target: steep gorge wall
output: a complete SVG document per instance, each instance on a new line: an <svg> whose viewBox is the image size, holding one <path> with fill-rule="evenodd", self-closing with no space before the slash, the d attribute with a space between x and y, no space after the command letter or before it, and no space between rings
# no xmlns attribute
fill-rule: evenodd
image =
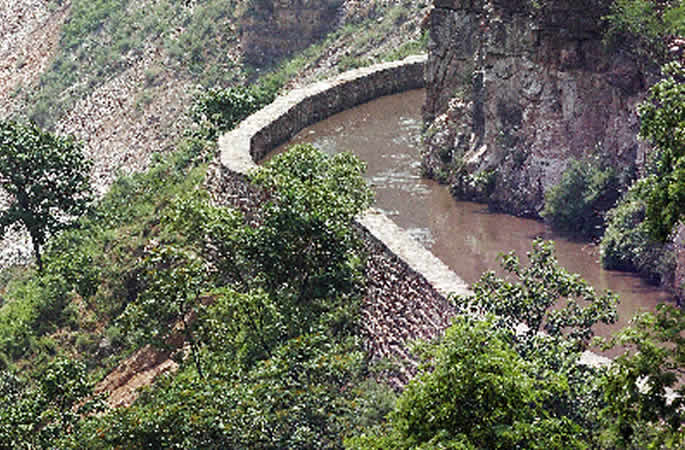
<svg viewBox="0 0 685 450"><path fill-rule="evenodd" d="M448 182L457 183L459 174L471 174L470 183L461 183L458 187L466 197L484 200L505 211L519 215L537 217L542 207L545 189L557 182L569 159L593 153L619 170L630 171L643 160L645 148L636 138L639 125L635 107L643 98L652 76L640 59L621 48L608 49L603 43L601 18L606 12L606 2L595 0L565 0L543 3L542 9L537 9L530 0L434 0L434 6L427 23L430 31L429 54L426 70L427 100L424 109L425 119L429 125L424 163L427 173Z"/></svg>
<svg viewBox="0 0 685 450"><path fill-rule="evenodd" d="M604 45L602 16L606 15L609 2L598 0L561 0L549 2L528 0L433 0L433 8L425 24L430 33L428 58L425 71L427 96L423 111L427 127L423 163L427 175L450 184L454 192L464 198L487 202L494 207L513 214L538 218L543 207L545 190L558 182L570 159L591 156L627 175L643 167L648 146L637 139L640 124L635 106L645 98L647 90L658 79L658 68L632 52L628 42L610 48ZM685 298L685 226L681 226L673 242L676 264L672 291Z"/></svg>

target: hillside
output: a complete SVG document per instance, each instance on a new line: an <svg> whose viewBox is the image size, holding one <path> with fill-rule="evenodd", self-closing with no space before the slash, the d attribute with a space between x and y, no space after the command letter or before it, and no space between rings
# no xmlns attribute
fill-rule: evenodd
<svg viewBox="0 0 685 450"><path fill-rule="evenodd" d="M240 124L249 114L273 102L279 93L349 69L429 51L428 82L445 81L430 97L426 113L464 119L437 109L456 106L461 77L429 65L471 42L439 21L448 9L472 30L498 25L472 18L473 11L501 14L521 26L485 35L484 44L518 41L531 27L519 8L535 8L538 20L560 23L551 0L369 0L43 0L0 0L2 41L0 168L51 201L52 192L30 177L49 171L47 165L23 173L24 163L46 153L44 142L59 157L81 150L78 143L52 135L74 134L93 163L94 202L78 218L50 216L69 223L48 239L34 264L22 233L4 235L0 273L0 448L211 448L302 449L525 448L553 449L679 448L685 445L685 389L680 381L685 363L684 312L670 306L636 317L632 328L602 342L603 349L619 346L624 352L608 366L586 365L581 355L595 346L593 326L615 322L617 295L597 291L556 262L553 243L536 240L527 256L501 255L502 276L486 272L467 294L445 296L357 220L374 200L364 177L365 163L349 153L328 155L310 145L297 145L251 172L235 171L217 161L218 137ZM495 101L494 116L504 124L501 139L517 138L518 108ZM434 147L426 157L455 170L444 177L465 176L452 149ZM395 72L377 71L383 88ZM441 132L434 123L426 137L429 142ZM678 106L662 120L679 121ZM492 171L472 180L484 187ZM510 184L510 192L523 192L523 185ZM47 186L60 176L48 173ZM620 5L646 0L616 0ZM66 198L75 204L80 191ZM20 216L33 218L29 207Z"/></svg>
<svg viewBox="0 0 685 450"><path fill-rule="evenodd" d="M249 84L269 73L269 84L279 89L286 89L351 68L404 56L422 49L419 23L427 7L415 1L342 2L336 9L334 20L326 23L326 33L311 34L303 41L303 30L291 29L290 38L298 41L281 46L282 53L246 64L245 53L258 51L258 43L244 44L244 28L256 21L252 2L148 0L134 3L126 0L74 1L48 0L3 2L1 28L3 64L0 77L0 118L24 117L61 134L71 134L85 143L87 154L94 160L93 181L98 192L103 193L119 173L134 173L149 167L151 155L169 153L191 124L188 115L194 96L204 89ZM26 240L16 236L1 246L0 261L26 261ZM283 4L283 9L297 8L298 1ZM265 23L280 19L266 16L260 19Z"/></svg>

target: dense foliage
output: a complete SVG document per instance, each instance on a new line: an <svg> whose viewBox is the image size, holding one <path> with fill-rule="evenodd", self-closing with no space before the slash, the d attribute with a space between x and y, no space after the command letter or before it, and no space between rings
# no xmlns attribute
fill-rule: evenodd
<svg viewBox="0 0 685 450"><path fill-rule="evenodd" d="M40 374L35 385L29 385L8 371L0 372L0 447L17 449L65 447L79 435L83 416L104 410L104 404L100 398L92 395L92 385L87 378L87 368L83 363L65 358L57 358Z"/></svg>
<svg viewBox="0 0 685 450"><path fill-rule="evenodd" d="M326 156L310 146L299 146L276 158L255 174L252 181L263 189L266 201L252 224L237 211L212 205L200 192L179 199L162 221L188 239L183 249L160 242L147 251L142 261L141 293L127 306L121 318L129 334L140 342L180 350L175 334L191 348L188 357L178 354L183 372L160 383L131 407L91 421L88 426L92 433L88 446L231 448L340 447L342 437L356 425L354 400L362 394L354 388L364 379L366 360L353 333L358 301L362 254L350 222L367 205L371 196L362 178L363 164L348 155Z"/></svg>
<svg viewBox="0 0 685 450"><path fill-rule="evenodd" d="M658 1L652 0L614 0L610 5L610 12L605 18L609 25L605 33L607 42L616 43L623 41L628 37L635 43L634 48L637 52L654 60L661 61L665 58L667 49L664 45L664 40L670 36L685 36L685 6L681 1L675 0Z"/></svg>
<svg viewBox="0 0 685 450"><path fill-rule="evenodd" d="M81 145L72 138L60 137L44 131L32 124L28 125L2 121L0 125L0 186L10 198L9 206L0 213L0 236L4 236L8 229L17 225L23 226L29 233L39 269L42 270L41 249L49 236L70 226L77 217L85 212L91 199L90 180L90 171L91 163L83 153Z"/></svg>
<svg viewBox="0 0 685 450"><path fill-rule="evenodd" d="M624 353L610 366L590 366L580 362L581 353L588 345L594 323L613 321L616 297L608 293L599 295L576 275L569 274L556 263L550 243L536 241L529 255L529 265L523 266L513 254L502 258L502 266L514 278L501 279L487 272L474 287L474 295L455 299L461 312L441 339L419 346L417 350L423 362L416 377L400 396L386 423L366 428L364 433L345 441L352 448L453 448L464 449L487 448L661 448L679 448L685 436L682 424L681 400L672 401L672 390L678 386L678 377L683 368L683 339L681 335L684 313L674 308L664 308L655 315L645 314L636 319L634 326L604 345L624 345Z"/></svg>
<svg viewBox="0 0 685 450"><path fill-rule="evenodd" d="M176 172L162 164L156 173L117 184L104 203L110 208L82 220L85 230L70 230L53 244L62 251L77 243L71 253L101 260L85 242L98 227L124 226L132 232L129 214L152 220L154 237L142 234L132 240L134 258L116 270L130 281L120 280L122 292L114 294L107 270L99 261L95 271L72 265L48 251L45 276L59 277L67 300L69 286L83 294L88 304L111 303L102 311L119 320L124 345L150 344L181 351L180 341L190 345L188 353L178 352L179 373L166 375L143 393L133 405L91 416L70 408L66 416L42 413L52 400L43 400L41 375L26 379L5 372L3 390L13 405L4 416L0 412L0 432L15 446L44 445L46 438L65 447L94 448L132 447L227 448L340 448L344 442L351 448L404 448L450 446L457 448L561 448L612 447L617 441L636 448L648 442L677 442L683 435L676 424L678 411L666 405L663 387L671 386L682 361L653 347L648 363L642 363L648 352L620 358L621 369L607 372L576 364L589 339L593 322L613 320L613 295L597 295L582 280L558 267L548 243L536 242L526 267L513 254L503 257L504 268L518 281L502 280L489 273L474 287L476 296L456 300L462 312L481 311L488 314L481 319L471 315L460 315L442 340L416 348L424 363L395 406L388 388L367 380L370 367L354 333L362 254L349 225L356 212L368 204L369 194L360 176L363 166L348 155L328 157L305 145L277 159L252 177L264 200L259 212L249 218L237 211L212 204L203 192L181 182L170 192L163 180L173 180ZM679 322L660 320L661 328L646 316L638 332L682 346L673 333ZM77 380L74 399L88 395L91 383L82 372L59 384L64 387ZM648 396L638 391L640 374L653 371L660 381ZM611 389L629 389L631 398L645 405L665 405L651 412L615 394ZM279 227L293 234L287 242L277 241ZM101 285L77 282L83 277L100 280ZM17 297L0 311L25 302ZM16 430L37 429L32 435L19 435ZM50 362L37 373L50 373ZM102 408L96 401L87 408ZM648 341L634 339L636 346Z"/></svg>
<svg viewBox="0 0 685 450"><path fill-rule="evenodd" d="M439 341L422 348L424 363L421 374L412 381L400 397L394 410L389 417L390 430L378 429L388 435L366 435L347 441L351 448L401 449L422 448L528 448L549 449L584 448L578 437L581 427L564 417L558 417L548 405L561 393L567 390L565 377L550 370L541 377L537 367L523 359L511 346L512 337L508 330L496 327L493 318L479 320L469 316L459 316Z"/></svg>
<svg viewBox="0 0 685 450"><path fill-rule="evenodd" d="M11 369L13 361L33 355L45 361L36 365L36 375L25 378L5 372L7 402L18 396L24 399L0 416L3 443L12 442L12 446L48 446L48 438L62 446L95 448L160 446L203 447L301 447L316 442L319 448L341 447L342 437L369 416L379 417L373 395L359 390L368 374L367 362L354 333L360 289L363 253L350 221L370 203L370 191L361 177L364 165L349 155L325 156L309 146L301 146L274 160L252 177L265 200L254 221L235 210L211 204L205 192L194 188L198 180L183 162L194 160L186 155L159 164L149 173L119 180L91 215L81 219L81 227L61 234L48 248L44 276L19 280L6 292L11 300L0 309L0 335L5 364ZM69 406L50 428L39 403L40 380L53 369L45 349L57 346L53 334L59 327L84 339L103 339L96 329L84 330L85 322L73 323L71 304L81 297L83 306L111 324L105 334L121 352L148 343L171 351L182 365L179 373L161 381L131 407L93 417ZM99 350L86 359L91 367L107 364ZM71 378L91 386L83 371ZM385 398L386 387L372 388ZM284 233L294 233L291 240L279 239ZM60 343L60 352L74 348ZM72 383L66 379L59 382L66 387ZM23 433L30 428L41 433Z"/></svg>
<svg viewBox="0 0 685 450"><path fill-rule="evenodd" d="M200 133L205 139L216 140L221 133L233 129L238 123L263 106L273 101L275 93L281 86L275 85L267 87L251 87L237 86L225 89L213 88L201 91L196 95L190 115L194 122L200 125Z"/></svg>
<svg viewBox="0 0 685 450"><path fill-rule="evenodd" d="M618 176L612 168L601 168L595 161L588 159L582 160L571 160L563 174L559 183L548 190L545 196L545 207L541 214L554 228L564 231L576 232L591 238L600 236L603 229L605 212L610 209L618 198L620 185Z"/></svg>
<svg viewBox="0 0 685 450"><path fill-rule="evenodd" d="M326 156L309 146L301 146L274 160L252 176L264 199L256 220L248 220L238 211L210 204L204 191L192 190L170 198L158 191L153 197L147 197L155 177L148 175L143 192L137 192L137 182L118 183L102 204L108 207L83 220L83 229L63 234L51 248L86 253L95 260L106 257L85 244L96 229L100 239L121 226L130 227L128 212L142 220L140 199L170 201L154 208L161 212L155 239L143 237L134 250L140 257L121 270L123 292L105 292L114 287L106 272L75 267L49 251L46 273L60 280L65 301L52 311L57 317L68 308L70 285L104 318L110 316L123 336L119 345L133 349L148 343L172 352L181 364L181 371L158 384L132 406L99 416L84 416L76 411L77 424L53 437L68 446L95 448L157 446L277 448L311 446L318 448L341 447L343 437L365 420L368 414L378 417L373 396L358 389L368 375L367 361L354 334L360 289L363 255L351 221L370 202L371 195L362 177L364 165L349 155ZM25 428L43 426L36 415L0 417L1 426ZM16 323L10 315L14 306L25 308L31 304L15 296L13 301L0 310L0 317ZM99 286L66 280L80 280L82 275L100 280ZM35 380L21 381L23 392L35 392ZM17 330L10 327L7 345L17 343ZM33 321L26 326L32 336L38 337ZM11 354L12 359L27 353L24 347ZM29 440L13 435L19 445L29 445ZM290 232L291 239L278 238Z"/></svg>
<svg viewBox="0 0 685 450"><path fill-rule="evenodd" d="M645 219L646 204L639 194L638 189L635 187L630 189L607 215L607 226L600 242L601 263L605 269L632 271L639 273L652 283L667 285L671 283L675 267L675 258L672 249L654 241L650 235Z"/></svg>
<svg viewBox="0 0 685 450"><path fill-rule="evenodd" d="M634 317L632 327L621 331L607 345L621 345L626 350L607 370L602 383L606 405L602 412L602 418L607 427L602 436L607 447L632 448L681 448L685 444L684 413L685 388L682 384L682 376L685 365L685 339L682 334L685 323L685 314L681 309L668 305L660 305L655 314L644 313Z"/></svg>
<svg viewBox="0 0 685 450"><path fill-rule="evenodd" d="M640 105L639 110L641 120L640 137L647 139L654 145L654 153L651 157L654 170L639 184L646 203L646 224L652 236L661 241L665 241L672 231L685 216L685 71L677 61L663 66L664 78L649 89L648 100Z"/></svg>

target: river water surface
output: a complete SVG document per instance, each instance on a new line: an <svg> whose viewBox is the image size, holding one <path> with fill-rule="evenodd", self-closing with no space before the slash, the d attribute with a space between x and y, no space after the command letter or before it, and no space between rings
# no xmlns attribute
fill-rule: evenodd
<svg viewBox="0 0 685 450"><path fill-rule="evenodd" d="M309 142L329 153L344 151L352 152L368 164L367 178L374 188L376 195L375 205L429 249L463 279L469 283L475 282L484 271L498 268L497 256L501 253L513 250L523 257L531 248L531 242L538 237L554 240L557 258L569 271L578 273L597 290L609 289L620 295L619 322L610 328L601 327L596 330L598 334L605 335L627 324L634 314L640 310L653 310L658 303L670 300L670 296L664 291L649 285L635 275L622 272L603 270L598 262L600 249L595 245L574 241L553 232L543 223L488 211L487 206L475 203L455 201L446 187L421 177L420 161L421 109L425 94L425 90L415 90L381 98L338 114L303 130L287 144L274 151L272 155L282 151L291 144Z"/></svg>

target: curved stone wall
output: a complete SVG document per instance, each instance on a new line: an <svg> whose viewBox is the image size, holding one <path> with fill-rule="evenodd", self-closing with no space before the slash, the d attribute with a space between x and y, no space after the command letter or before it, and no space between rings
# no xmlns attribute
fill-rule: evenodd
<svg viewBox="0 0 685 450"><path fill-rule="evenodd" d="M468 285L441 261L381 212L372 208L363 213L357 220L357 225L366 237L366 245L370 255L366 269L367 291L362 307L362 332L366 337L366 349L373 358L388 358L404 362L397 373L387 374L390 382L399 388L411 378L416 363L408 352L409 344L419 338L428 339L441 334L448 327L455 310L447 299L447 294L471 295ZM250 188L245 176L269 152L307 126L344 110L381 96L423 87L425 56L413 56L401 61L376 65L347 72L335 78L293 91L244 120L238 128L221 136L219 140L220 165L211 177L211 190L219 202L230 204L246 212L254 209L260 202L259 195ZM608 359L586 351L583 356L584 364L597 365L606 364Z"/></svg>
<svg viewBox="0 0 685 450"><path fill-rule="evenodd" d="M400 61L379 64L346 72L333 79L322 81L304 88L294 90L247 118L235 129L220 137L219 144L221 165L230 171L243 175L255 167L257 162L274 148L288 140L305 127L332 115L378 97L423 87L423 69L426 59L425 55L409 57ZM359 217L359 224L392 253L401 259L413 270L420 274L443 296L453 292L461 294L470 294L467 284L438 259L381 213L372 209Z"/></svg>
<svg viewBox="0 0 685 450"><path fill-rule="evenodd" d="M443 263L378 210L369 209L358 218L357 225L364 235L369 256L366 269L367 288L362 307L361 331L365 338L365 346L372 358L387 358L403 362L397 372L386 374L390 382L398 388L404 385L411 377L415 367L413 359L407 352L410 343L419 338L428 339L440 334L449 326L454 310L446 298L449 293L470 294L467 284ZM414 56L402 61L382 64L347 72L331 80L324 81L289 93L246 119L234 130L225 134L219 139L220 165L210 177L211 183L210 189L218 201L239 208L249 214L260 202L259 196L247 183L245 175L271 150L290 139L301 129L336 113L381 96L423 87L423 67L426 56Z"/></svg>

